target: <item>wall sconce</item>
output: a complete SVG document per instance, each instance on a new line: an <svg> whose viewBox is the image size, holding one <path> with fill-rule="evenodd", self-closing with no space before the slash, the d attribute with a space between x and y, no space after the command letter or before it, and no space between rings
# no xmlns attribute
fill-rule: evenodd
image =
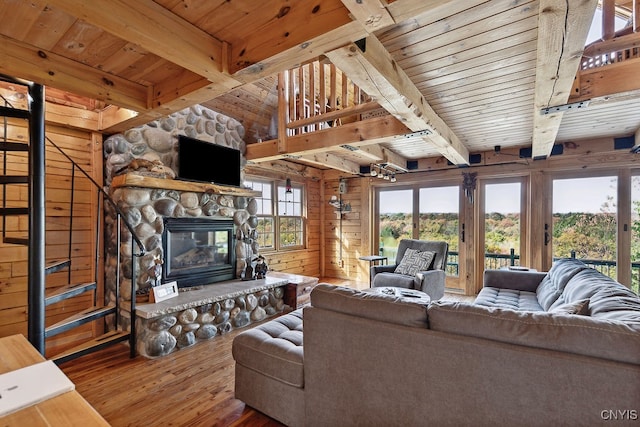
<svg viewBox="0 0 640 427"><path fill-rule="evenodd" d="M476 187L476 181L477 173L463 173L463 185L464 191L469 203L473 205L473 197L474 191Z"/></svg>

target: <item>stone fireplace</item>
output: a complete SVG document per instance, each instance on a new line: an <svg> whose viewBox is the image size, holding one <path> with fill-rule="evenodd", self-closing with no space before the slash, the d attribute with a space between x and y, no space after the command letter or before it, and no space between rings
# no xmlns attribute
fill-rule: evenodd
<svg viewBox="0 0 640 427"><path fill-rule="evenodd" d="M114 201L146 248L146 254L132 258L130 254L138 252L127 229L117 227L114 210L108 203L105 207L105 302L128 301L135 297L131 292L132 280L136 294L147 292L157 281L157 261L163 261L162 282L176 280L181 288L179 297L160 303L139 305L135 314L121 311L120 327L129 329L132 321L136 322L137 350L145 356L156 357L213 337L282 311L285 280L239 280L247 265L258 252L258 243L247 236L255 236L257 205L255 192L249 189L173 179L176 175L176 143L180 134L244 151L243 126L233 120L198 105L107 139L104 144L105 164L105 182ZM211 159L211 167L215 167L215 159Z"/></svg>
<svg viewBox="0 0 640 427"><path fill-rule="evenodd" d="M170 279L171 272L175 272L173 260L166 260L165 224L189 223L198 224L212 224L218 221L230 223L245 236L249 236L257 224L257 204L253 198L254 192L247 189L176 180L177 168L177 139L181 135L245 151L244 130L239 122L200 106L194 106L144 125L110 137L104 143L105 165L105 181L113 198L129 223L133 226L137 237L145 244L146 252L144 256L132 260L130 256L132 247L131 235L125 228L120 231L121 242L119 248L115 247L117 233L113 210L107 205L105 226L107 246L106 251L106 292L107 302L115 300L115 273L117 253L122 255L120 294L126 301L130 299L131 279L136 280L135 289L139 291L151 287L155 282L153 271L157 258L168 263L169 273L163 267L163 281ZM224 279L238 278L259 248L257 242L244 242L236 241L233 247L227 249L227 253L232 257L223 269ZM207 284L207 279L201 275L196 280L198 285ZM136 262L135 269L137 277L131 278L132 262ZM190 286L197 283L185 283L183 279L179 287ZM215 167L215 159L211 159L211 167ZM209 283L216 283L214 277ZM197 275L202 271L196 270Z"/></svg>

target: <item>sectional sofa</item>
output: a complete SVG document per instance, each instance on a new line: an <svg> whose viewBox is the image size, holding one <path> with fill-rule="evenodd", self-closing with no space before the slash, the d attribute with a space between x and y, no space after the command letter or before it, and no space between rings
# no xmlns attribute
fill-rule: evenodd
<svg viewBox="0 0 640 427"><path fill-rule="evenodd" d="M407 299L321 284L311 293L311 307L287 314L236 336L232 352L236 361L236 398L288 425L324 426L495 425L542 426L555 425L638 425L640 416L640 299L625 287L575 260L561 260L547 273L511 271L486 271L484 288L474 304L443 301L419 304Z"/></svg>

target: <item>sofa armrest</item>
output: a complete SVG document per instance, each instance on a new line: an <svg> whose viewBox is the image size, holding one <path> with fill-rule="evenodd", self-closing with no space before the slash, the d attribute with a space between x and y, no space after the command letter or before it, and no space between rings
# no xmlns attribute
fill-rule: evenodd
<svg viewBox="0 0 640 427"><path fill-rule="evenodd" d="M423 292L429 295L432 301L436 301L444 296L445 283L446 273L442 270L429 270L416 273L414 288Z"/></svg>
<svg viewBox="0 0 640 427"><path fill-rule="evenodd" d="M489 287L511 289L531 292L535 292L542 279L548 274L546 272L526 271L504 270L490 270L484 270L483 287Z"/></svg>
<svg viewBox="0 0 640 427"><path fill-rule="evenodd" d="M384 272L389 272L393 273L394 272L397 265L393 264L395 265L375 265L370 267L370 283L373 283L373 279L376 274Z"/></svg>

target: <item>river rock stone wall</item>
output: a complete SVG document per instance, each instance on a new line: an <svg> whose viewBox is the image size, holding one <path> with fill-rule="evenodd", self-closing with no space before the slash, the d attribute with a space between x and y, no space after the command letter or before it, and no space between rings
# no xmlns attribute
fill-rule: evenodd
<svg viewBox="0 0 640 427"><path fill-rule="evenodd" d="M240 150L242 154L242 168L246 163L244 156L246 145L243 139L245 134L244 128L240 122L204 107L197 105L165 117L129 130L123 133L110 136L103 144L105 160L105 185L109 187L112 177L120 173L134 171L138 173L154 176L172 178L177 175L177 143L179 134L193 138ZM156 170L150 170L149 165Z"/></svg>
<svg viewBox="0 0 640 427"><path fill-rule="evenodd" d="M200 341L205 341L227 333L237 328L241 328L262 320L284 310L284 287L276 287L211 303L150 319L145 319L138 317L136 327L138 332L137 347L138 353L149 358L161 357L179 349L191 346Z"/></svg>
<svg viewBox="0 0 640 427"><path fill-rule="evenodd" d="M149 275L157 257L164 259L162 246L163 218L200 217L232 219L245 236L251 235L257 224L257 205L254 199L240 196L218 195L209 193L133 187L122 187L108 190L127 221L133 226L136 236L145 244L146 252L142 257L131 259L131 234L125 227L121 227L121 244L117 247L117 229L115 219L115 210L107 203L105 207L106 258L105 265L105 299L107 303L114 302L116 297L117 254L121 254L120 281L119 291L122 299L129 301L131 297L131 281L135 280L135 292L150 287L154 278ZM244 154L246 146L243 140L244 129L238 121L201 106L193 106L169 116L109 137L104 143L105 169L105 184L109 187L113 177L121 173L132 173L148 176L170 179L174 178L177 171L177 148L178 134L238 149ZM246 266L246 260L258 253L258 242L236 242L236 274L238 278ZM134 261L136 277L132 277ZM247 162L242 155L243 165Z"/></svg>

